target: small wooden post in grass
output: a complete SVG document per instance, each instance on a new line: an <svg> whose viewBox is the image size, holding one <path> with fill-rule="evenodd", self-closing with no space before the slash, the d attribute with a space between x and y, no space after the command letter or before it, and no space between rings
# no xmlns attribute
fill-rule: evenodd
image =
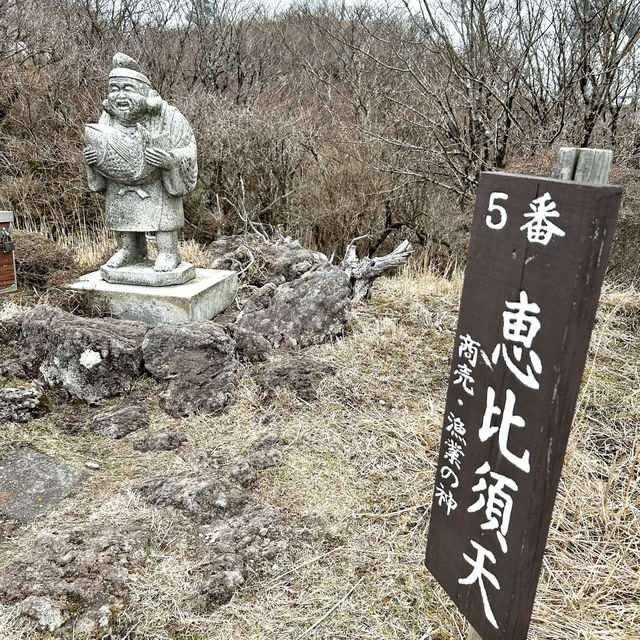
<svg viewBox="0 0 640 640"><path fill-rule="evenodd" d="M552 179L496 173L483 173L479 184L449 384L425 563L472 626L467 640L526 640L553 507L622 192L619 187L606 186L611 159L609 151L562 149Z"/></svg>
<svg viewBox="0 0 640 640"><path fill-rule="evenodd" d="M467 636L467 640L482 640L482 639L478 633L472 628L474 627L469 627L469 630Z"/></svg>
<svg viewBox="0 0 640 640"><path fill-rule="evenodd" d="M608 181L612 160L612 154L611 150L562 147L559 150L557 163L552 173L552 178L561 180L594 185L606 185ZM467 640L483 640L471 625L467 634Z"/></svg>

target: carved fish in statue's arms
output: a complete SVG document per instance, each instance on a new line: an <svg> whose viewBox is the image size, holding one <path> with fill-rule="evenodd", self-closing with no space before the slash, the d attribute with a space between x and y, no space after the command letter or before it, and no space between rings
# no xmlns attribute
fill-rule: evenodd
<svg viewBox="0 0 640 640"><path fill-rule="evenodd" d="M97 160L93 168L101 174L108 178L123 184L139 184L149 180L158 169L145 161L145 148L150 147L167 148L168 142L164 136L154 139L146 128L138 123L134 135L128 135L111 126L103 124L88 124L85 128L85 146L94 149L97 155Z"/></svg>

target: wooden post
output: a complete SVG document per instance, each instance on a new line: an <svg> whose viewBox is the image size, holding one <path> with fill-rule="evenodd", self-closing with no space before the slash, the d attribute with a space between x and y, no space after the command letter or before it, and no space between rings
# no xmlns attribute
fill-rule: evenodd
<svg viewBox="0 0 640 640"><path fill-rule="evenodd" d="M482 640L482 639L478 633L476 632L474 628L470 626L469 629L467 636L467 640Z"/></svg>
<svg viewBox="0 0 640 640"><path fill-rule="evenodd" d="M612 162L612 151L603 149L572 148L564 147L559 150L557 163L550 177L561 180L598 185L604 185L608 183L609 174ZM482 640L481 636L470 626L467 635L467 640Z"/></svg>
<svg viewBox="0 0 640 640"><path fill-rule="evenodd" d="M580 149L563 147L559 151L557 164L550 177L562 180L598 185L607 184L612 160L612 151L602 149Z"/></svg>

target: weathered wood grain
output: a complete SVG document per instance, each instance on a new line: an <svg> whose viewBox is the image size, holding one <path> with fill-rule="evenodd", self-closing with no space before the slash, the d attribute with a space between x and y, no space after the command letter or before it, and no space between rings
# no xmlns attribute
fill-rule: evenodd
<svg viewBox="0 0 640 640"><path fill-rule="evenodd" d="M434 494L426 558L426 564L483 640L525 640L527 632L553 506L621 195L621 188L495 173L481 176L476 204L445 414L457 416L465 425L467 442L460 469L456 469L455 508L449 514ZM503 342L503 316L505 304L520 301L523 291L539 308L540 329L531 347L543 363L537 390L521 384L501 358L489 366L480 357L473 371L474 395L463 392L461 385L454 383L462 336L472 336L490 357L495 347ZM506 539L507 552L499 547L495 530L480 528L487 518L483 510L467 511L478 500L479 469L488 461L491 471L511 479L518 486L511 494L514 506ZM515 459L529 452L529 472L514 466L496 436L482 442L478 435L490 403L489 388L495 395L494 406L506 412L506 398L511 391L516 399L513 414L525 422L509 429L507 448ZM531 241L524 227L532 210L531 203L549 192L560 216L551 218L563 234L555 234L547 244ZM477 557L472 542L492 552L496 563L485 563L499 584L499 590L485 580L488 599L498 627L487 618L484 599L477 582L469 585L458 582L471 574L470 557ZM443 430L436 483L448 484L442 472L447 465L445 441L450 434ZM591 162L593 175L597 162ZM490 424L500 424L500 417Z"/></svg>
<svg viewBox="0 0 640 640"><path fill-rule="evenodd" d="M599 185L607 184L612 162L612 151L603 149L583 149L562 147L559 151L557 163L551 178L588 184Z"/></svg>
<svg viewBox="0 0 640 640"><path fill-rule="evenodd" d="M559 150L557 164L552 174L552 178L568 181L574 181L593 184L607 184L612 160L612 151L600 149L583 149L564 147ZM467 636L467 640L482 640L481 636L470 626Z"/></svg>

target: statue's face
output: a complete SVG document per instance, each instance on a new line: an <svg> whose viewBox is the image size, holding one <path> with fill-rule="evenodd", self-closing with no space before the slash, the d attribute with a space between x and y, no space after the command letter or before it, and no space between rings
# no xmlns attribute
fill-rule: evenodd
<svg viewBox="0 0 640 640"><path fill-rule="evenodd" d="M117 119L126 123L133 123L138 121L145 115L147 107L147 96L149 88L146 84L130 78L120 78L116 77L109 80L109 92L107 100L110 108Z"/></svg>

